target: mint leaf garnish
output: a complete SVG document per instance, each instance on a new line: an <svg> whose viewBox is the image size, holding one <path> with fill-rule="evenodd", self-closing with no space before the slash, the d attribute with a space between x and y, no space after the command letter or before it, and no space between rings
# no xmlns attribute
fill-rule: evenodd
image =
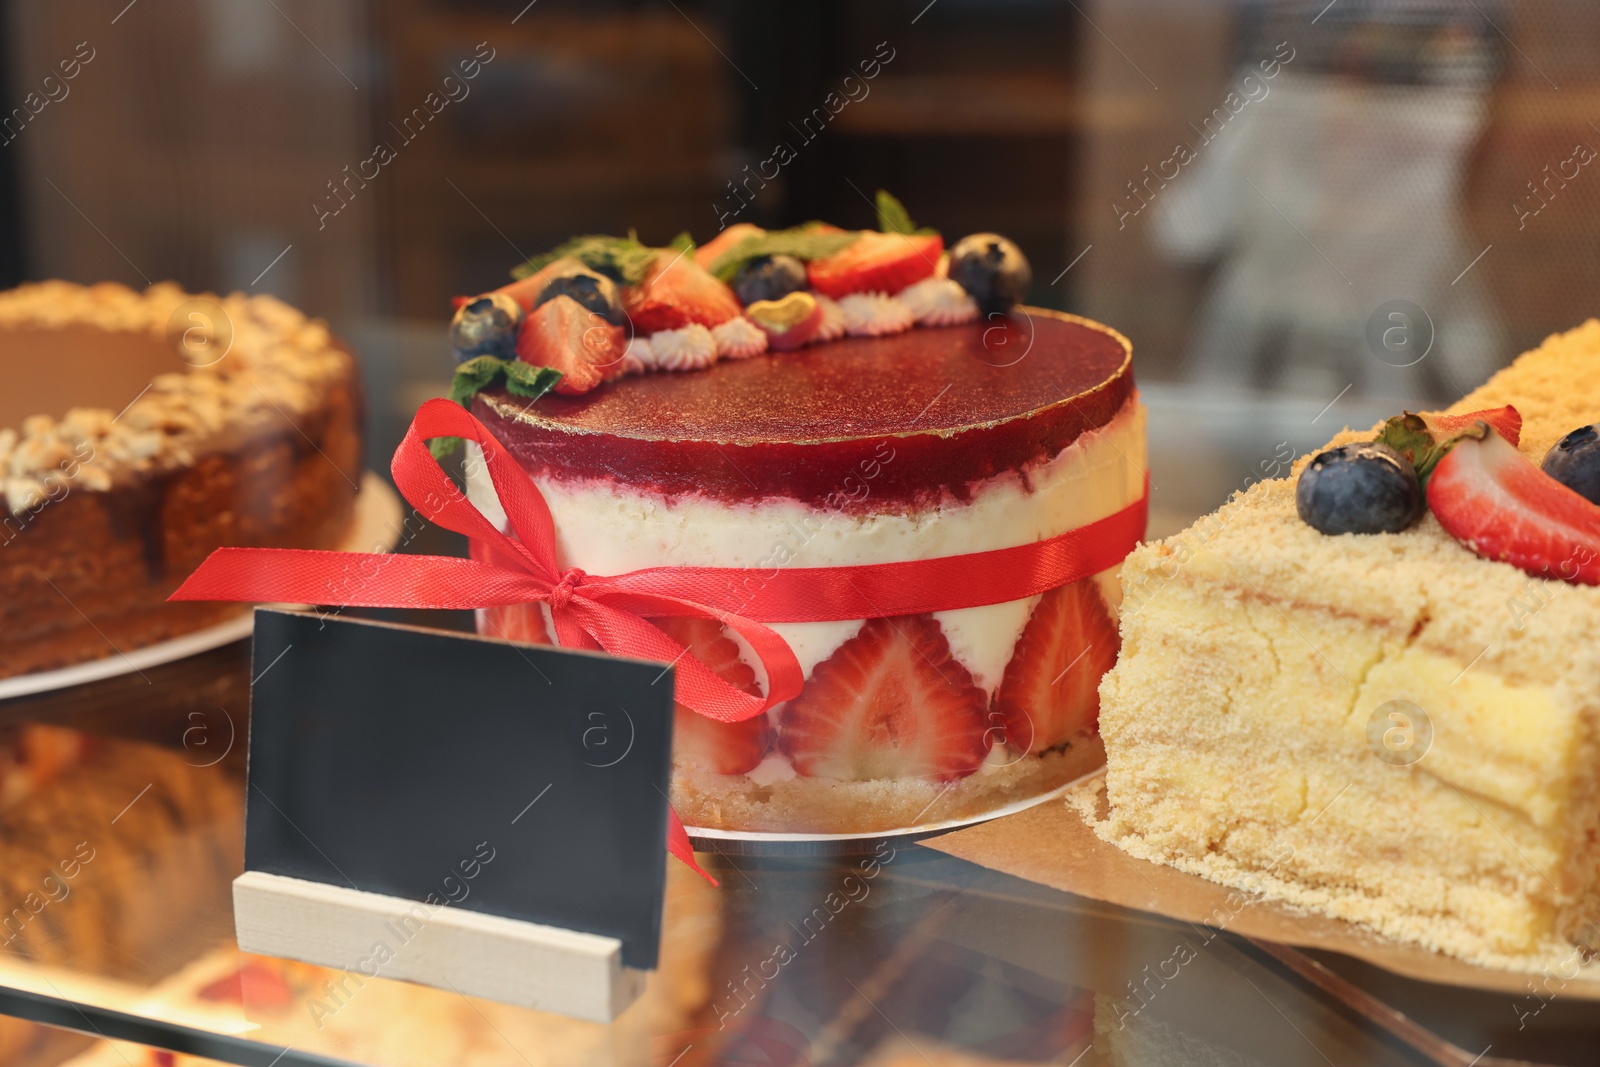
<svg viewBox="0 0 1600 1067"><path fill-rule="evenodd" d="M457 367L449 392L449 399L465 407L476 393L492 384L504 371L506 361L494 356L484 355L468 360Z"/></svg>
<svg viewBox="0 0 1600 1067"><path fill-rule="evenodd" d="M545 394L561 380L562 373L554 368L546 367L537 367L519 360L504 361L504 371L506 388L512 394L524 398L535 399Z"/></svg>
<svg viewBox="0 0 1600 1067"><path fill-rule="evenodd" d="M504 382L506 389L514 395L531 400L543 396L561 380L563 374L554 368L535 366L516 359L504 360L494 356L486 355L471 359L458 366L449 391L449 399L466 408L477 393L499 382ZM463 439L456 437L440 437L429 440L429 452L438 460L443 461L461 445Z"/></svg>
<svg viewBox="0 0 1600 1067"><path fill-rule="evenodd" d="M459 437L434 437L427 442L430 453L437 461L442 462L464 444L463 439Z"/></svg>
<svg viewBox="0 0 1600 1067"><path fill-rule="evenodd" d="M519 360L505 360L486 354L464 362L457 369L449 391L449 399L465 407L469 406L472 399L477 393L503 381L509 393L527 399L537 399L554 387L562 379L562 373L554 368L534 366Z"/></svg>
<svg viewBox="0 0 1600 1067"><path fill-rule="evenodd" d="M836 232L815 229L816 223L802 226L784 230L772 231L745 238L715 260L711 265L710 272L724 282L730 283L743 265L750 260L761 256L780 255L791 255L806 262L832 255L855 241L859 235L854 231Z"/></svg>
<svg viewBox="0 0 1600 1067"><path fill-rule="evenodd" d="M938 232L928 227L917 228L911 219L907 210L899 200L885 190L879 189L876 194L876 205L879 231L885 233L897 233L905 235L933 235Z"/></svg>
<svg viewBox="0 0 1600 1067"><path fill-rule="evenodd" d="M642 244L632 232L628 236L586 235L575 237L513 269L512 276L519 279L529 277L558 259L571 257L587 267L622 284L638 285L659 250Z"/></svg>

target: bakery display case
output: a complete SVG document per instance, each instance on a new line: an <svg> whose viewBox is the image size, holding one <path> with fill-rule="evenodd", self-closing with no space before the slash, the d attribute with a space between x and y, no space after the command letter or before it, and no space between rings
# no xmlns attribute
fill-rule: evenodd
<svg viewBox="0 0 1600 1067"><path fill-rule="evenodd" d="M68 1065L712 1065L1586 1064L1600 1036L1600 881L1596 874L1600 468L1596 12L1576 0L1208 0L1199 3L898 0L851 5L445 0L17 4L0 29L0 827L0 1065Z"/></svg>
<svg viewBox="0 0 1600 1067"><path fill-rule="evenodd" d="M715 889L673 861L665 903L661 964L644 999L609 1027L327 967L241 954L235 946L229 884L241 869L250 654L243 642L129 677L8 701L4 836L13 905L0 988L8 1063L487 1064L953 1063L1323 1062L1465 1064L1488 1048L1481 1062L1581 1063L1593 1039L1592 1012L1583 1000L1562 998L1557 975L1518 992L1474 991L1414 980L1337 953L1305 951L1062 892L903 841L857 857L700 855L721 886ZM1186 445L1174 449L1153 436L1152 479L1186 479L1196 494L1215 493L1252 458L1225 435L1206 437L1213 407L1155 386L1146 394L1152 416ZM1264 412L1273 430L1300 434L1315 410L1286 404ZM1180 527L1201 506L1177 500L1152 521ZM1188 447L1198 439L1229 462L1198 467ZM419 550L444 550L426 535Z"/></svg>

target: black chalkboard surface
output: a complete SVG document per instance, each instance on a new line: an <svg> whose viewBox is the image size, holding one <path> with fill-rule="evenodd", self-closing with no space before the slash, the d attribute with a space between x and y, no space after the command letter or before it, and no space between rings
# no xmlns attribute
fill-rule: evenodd
<svg viewBox="0 0 1600 1067"><path fill-rule="evenodd" d="M503 642L468 635L261 608L255 622L245 869L619 938L624 965L647 970L656 964L664 887L673 678L662 664Z"/></svg>

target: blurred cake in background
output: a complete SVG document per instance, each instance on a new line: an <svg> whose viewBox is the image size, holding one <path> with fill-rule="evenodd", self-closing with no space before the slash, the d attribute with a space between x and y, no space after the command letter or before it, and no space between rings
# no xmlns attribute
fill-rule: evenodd
<svg viewBox="0 0 1600 1067"><path fill-rule="evenodd" d="M25 963L64 968L121 981L150 981L170 972L228 935L232 924L211 902L223 900L242 863L242 784L220 767L197 767L176 750L33 723L1 741L0 786L6 796L0 806L0 896L12 909L0 916L0 954L8 966Z"/></svg>
<svg viewBox="0 0 1600 1067"><path fill-rule="evenodd" d="M362 466L361 401L355 361L322 324L269 296L194 296L167 282L139 292L114 284L83 286L54 280L0 293L0 593L0 678L111 656L199 629L246 609L229 603L165 603L168 593L212 550L223 545L336 548L351 524Z"/></svg>
<svg viewBox="0 0 1600 1067"><path fill-rule="evenodd" d="M97 990L121 985L133 991L174 971L230 936L231 924L222 903L242 863L242 786L222 766L198 767L174 750L32 722L0 734L0 897L8 910L0 914L0 985L24 989L64 988L79 976ZM18 1018L0 1016L0 1064L30 1067L57 1064L83 1044L75 1035Z"/></svg>

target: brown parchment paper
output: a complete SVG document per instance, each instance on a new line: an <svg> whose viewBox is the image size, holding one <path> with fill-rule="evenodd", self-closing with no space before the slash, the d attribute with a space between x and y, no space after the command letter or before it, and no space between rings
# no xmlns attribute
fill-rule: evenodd
<svg viewBox="0 0 1600 1067"><path fill-rule="evenodd" d="M1600 1000L1600 966L1588 964L1574 977L1572 961L1550 960L1547 973L1491 969L1382 937L1360 926L1247 896L1239 891L1175 869L1137 859L1098 837L1066 799L1055 799L1010 816L924 840L919 844L993 869L1081 896L1192 923L1211 923L1239 935L1287 944L1341 952L1412 979L1521 995L1536 987L1547 1000L1551 994ZM1103 790L1103 774L1073 788Z"/></svg>

